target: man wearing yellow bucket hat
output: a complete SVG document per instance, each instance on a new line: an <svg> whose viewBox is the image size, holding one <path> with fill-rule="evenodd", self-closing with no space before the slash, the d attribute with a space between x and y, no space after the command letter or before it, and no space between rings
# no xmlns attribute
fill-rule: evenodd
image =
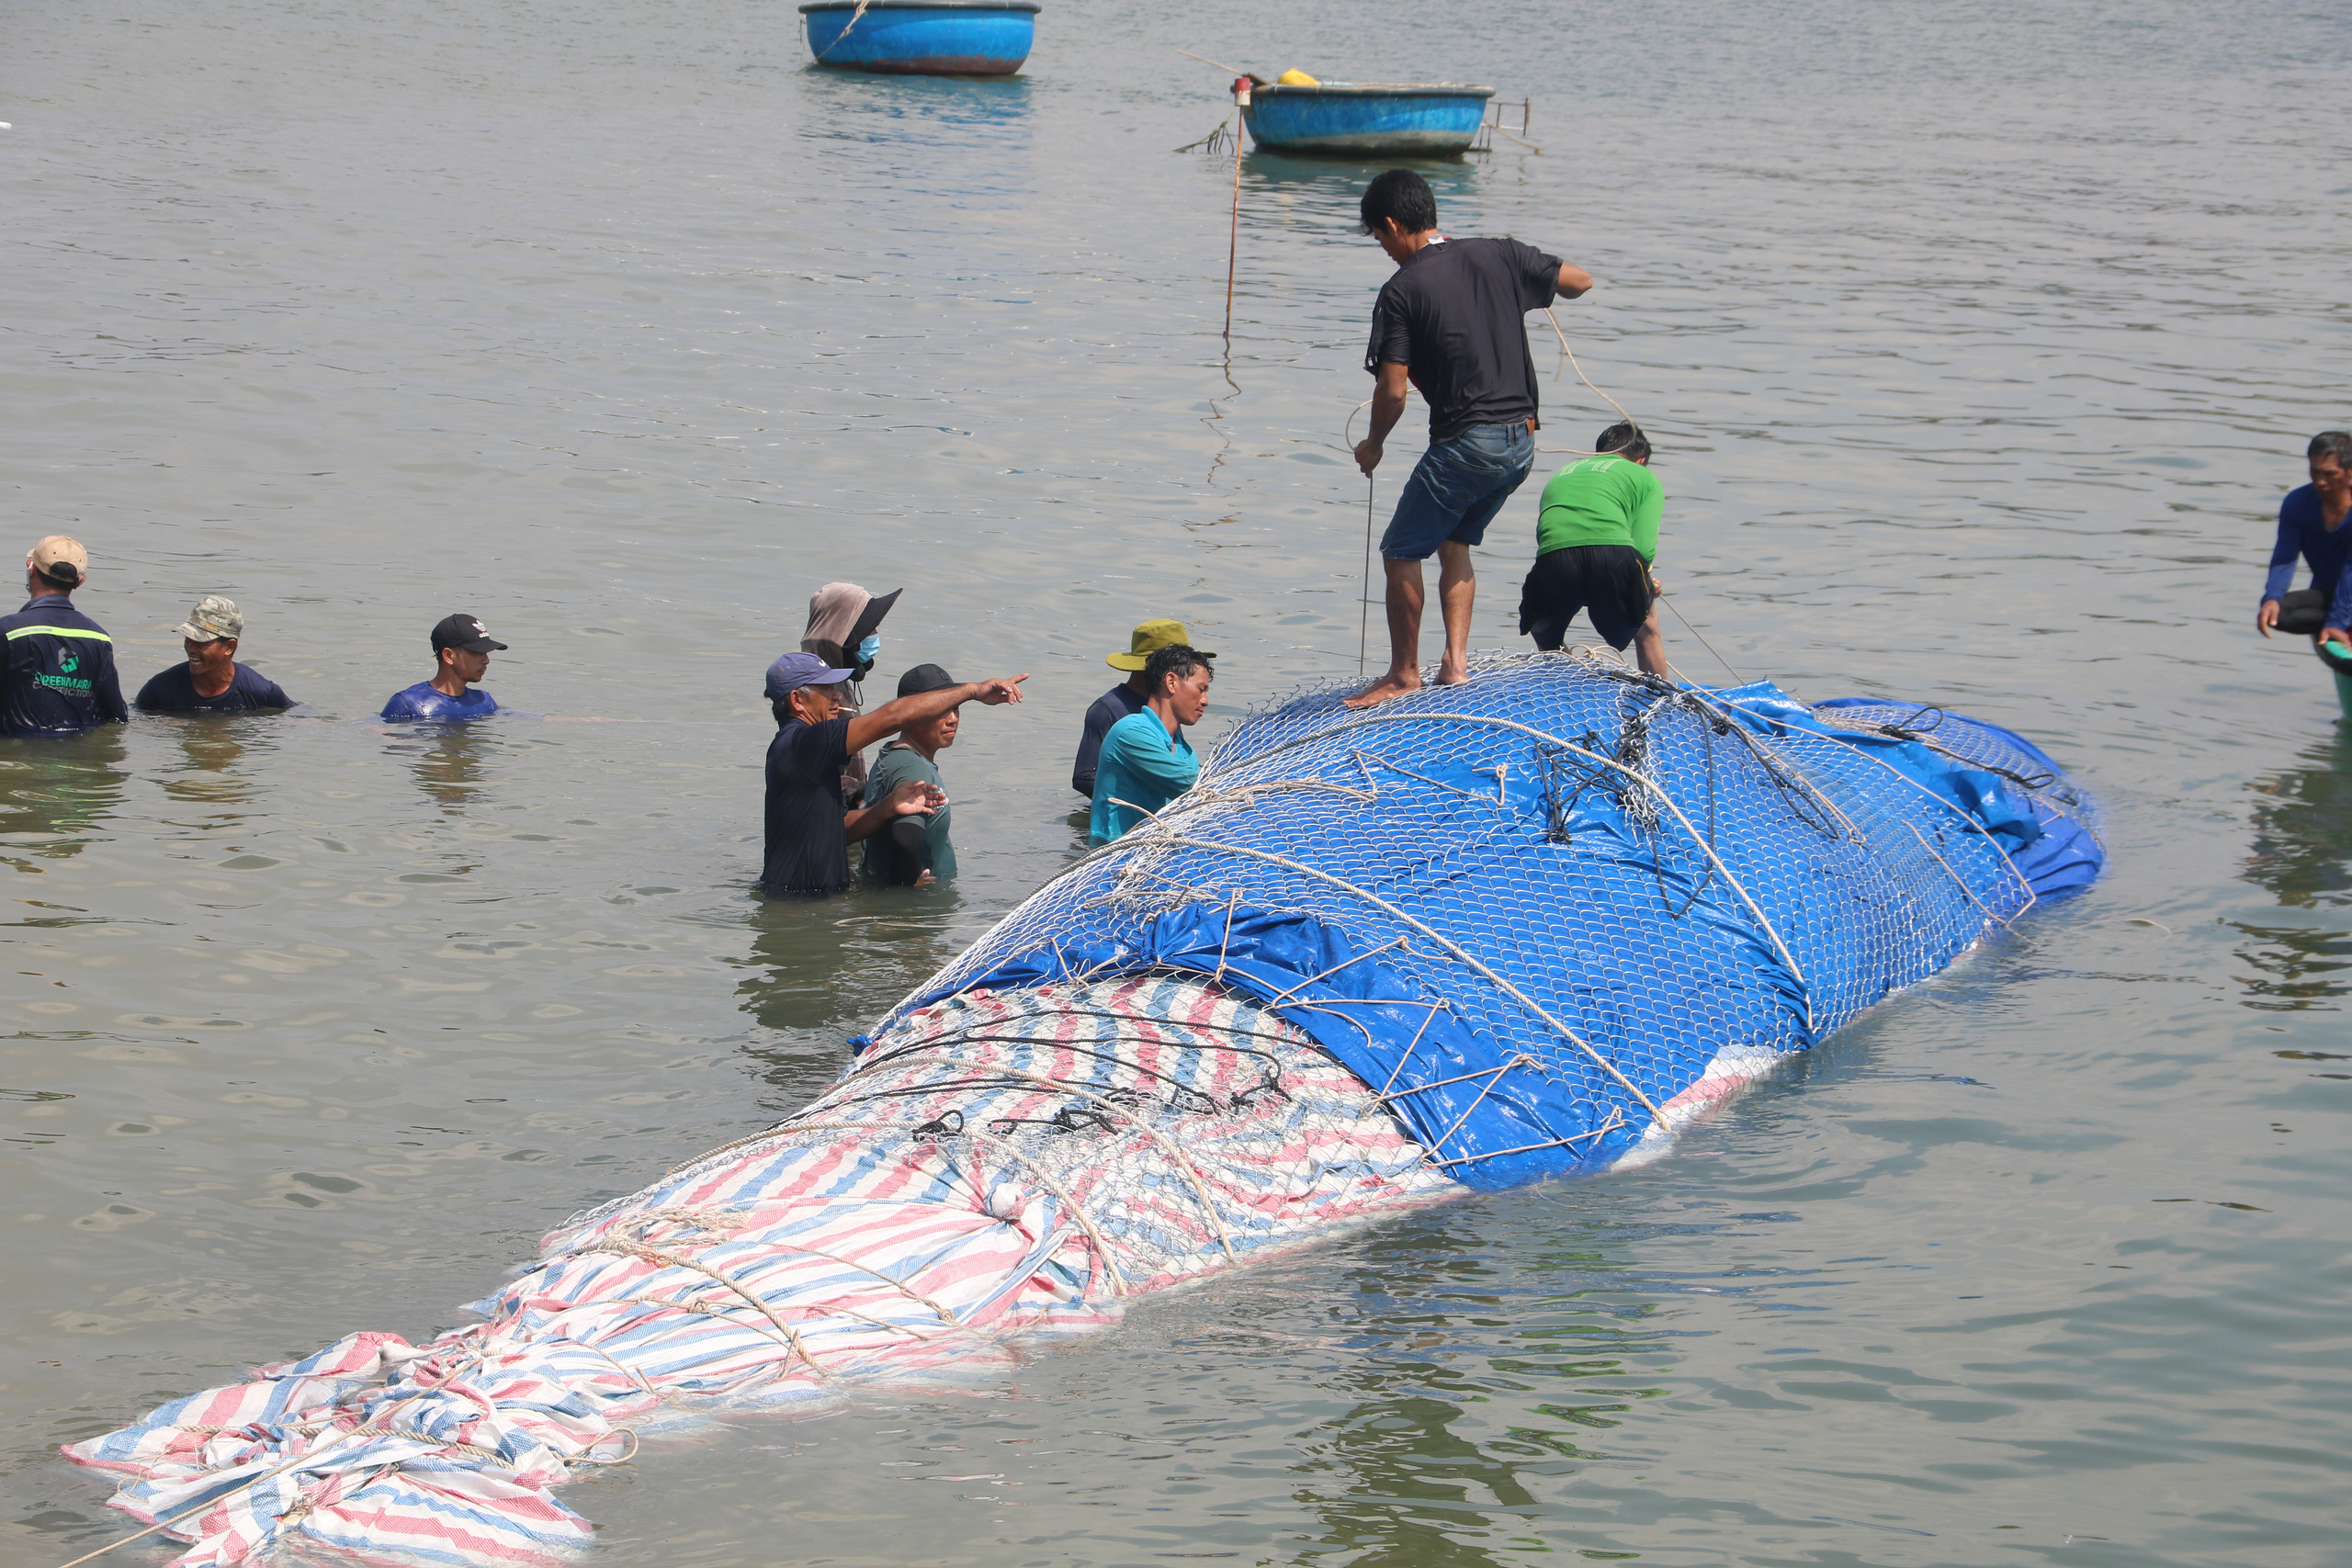
<svg viewBox="0 0 2352 1568"><path fill-rule="evenodd" d="M1129 650L1106 655L1106 663L1129 674L1127 680L1106 692L1087 709L1081 741L1076 757L1071 784L1074 790L1091 800L1102 740L1114 723L1145 708L1147 700L1143 683L1143 671L1151 653L1165 647L1191 644L1187 627L1174 619L1155 619L1135 626ZM1214 652L1196 649L1204 658L1215 659Z"/></svg>

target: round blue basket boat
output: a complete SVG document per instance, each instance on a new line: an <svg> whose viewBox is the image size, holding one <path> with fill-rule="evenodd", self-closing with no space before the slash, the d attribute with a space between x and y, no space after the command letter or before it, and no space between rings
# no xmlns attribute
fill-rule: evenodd
<svg viewBox="0 0 2352 1568"><path fill-rule="evenodd" d="M1453 155L1469 148L1479 131L1493 88L1446 84L1324 84L1313 86L1270 85L1256 88L1241 113L1255 144L1267 151L1332 155Z"/></svg>
<svg viewBox="0 0 2352 1568"><path fill-rule="evenodd" d="M814 0L799 6L816 64L876 73L983 76L1012 74L1020 70L1033 46L1036 4L1029 0L877 0L860 9L855 0Z"/></svg>

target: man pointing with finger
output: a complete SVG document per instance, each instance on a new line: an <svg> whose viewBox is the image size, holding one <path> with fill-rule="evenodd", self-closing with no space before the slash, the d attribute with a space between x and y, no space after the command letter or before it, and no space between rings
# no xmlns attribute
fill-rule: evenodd
<svg viewBox="0 0 2352 1568"><path fill-rule="evenodd" d="M1591 288L1587 272L1510 239L1451 240L1438 231L1435 197L1420 175L1394 168L1374 179L1360 201L1361 222L1399 267L1377 297L1365 367L1376 378L1369 437L1355 448L1359 467L1369 476L1380 464L1385 438L1402 416L1408 383L1419 390L1430 410L1430 446L1407 483L1382 544L1392 660L1387 672L1347 704L1361 708L1419 689L1419 646L1425 592L1422 561L1437 553L1446 645L1437 679L1442 685L1464 680L1475 592L1470 550L1532 468L1538 402L1523 315Z"/></svg>
<svg viewBox="0 0 2352 1568"><path fill-rule="evenodd" d="M844 812L840 771L849 756L913 723L937 717L968 701L994 706L1022 701L1021 684L1029 675L951 684L899 698L864 714L849 708L850 669L830 667L815 653L797 651L777 659L766 673L765 690L779 728L768 749L765 768L765 857L760 888L772 895L827 895L852 886L847 845L883 830L899 816L934 813L947 803L944 792L917 779L907 780L870 805Z"/></svg>

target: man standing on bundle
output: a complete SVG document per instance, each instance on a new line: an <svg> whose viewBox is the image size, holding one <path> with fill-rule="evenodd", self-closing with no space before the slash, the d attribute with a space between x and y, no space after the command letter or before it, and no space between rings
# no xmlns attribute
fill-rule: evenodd
<svg viewBox="0 0 2352 1568"><path fill-rule="evenodd" d="M89 562L81 544L58 535L41 539L27 557L28 603L0 622L0 736L69 736L128 717L128 709L120 694L110 637L95 621L74 609L70 595L86 581Z"/></svg>
<svg viewBox="0 0 2352 1568"><path fill-rule="evenodd" d="M1510 239L1451 240L1438 231L1435 198L1425 180L1409 170L1393 169L1374 178L1360 201L1362 224L1399 267L1377 297L1364 367L1376 379L1369 436L1355 448L1360 469L1369 476L1381 462L1385 439L1403 414L1408 383L1419 390L1430 410L1430 446L1406 485L1382 544L1392 658L1388 672L1347 702L1352 708L1373 705L1419 689L1419 647L1425 592L1422 562L1434 551L1440 558L1440 592L1446 643L1437 679L1443 685L1464 680L1476 587L1469 551L1532 468L1538 403L1535 377L1523 321L1526 312L1588 291L1593 279L1582 269Z"/></svg>

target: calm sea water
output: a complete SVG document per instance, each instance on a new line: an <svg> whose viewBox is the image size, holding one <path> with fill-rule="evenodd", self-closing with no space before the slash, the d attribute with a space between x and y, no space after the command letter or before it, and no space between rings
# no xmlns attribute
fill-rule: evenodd
<svg viewBox="0 0 2352 1568"><path fill-rule="evenodd" d="M2038 736L2108 803L2111 877L1863 1021L1641 1173L1469 1200L1163 1301L984 1396L716 1427L565 1495L604 1526L610 1564L1113 1564L1170 1559L1457 1568L1591 1557L1673 1564L2317 1564L2348 1558L2346 1191L2352 1184L2352 749L2309 653L2248 630L2272 513L2311 431L2349 423L2343 16L2318 4L1951 6L1047 2L1031 71L1012 83L890 82L812 73L788 6L18 1L0 69L4 540L74 532L133 682L178 657L167 628L210 591L246 608L245 656L309 707L220 725L151 719L71 744L0 746L6 1023L0 1031L0 1562L54 1565L123 1528L52 1447L363 1326L431 1335L569 1213L793 1108L837 1068L845 1038L1052 872L1074 845L1067 753L1129 625L1169 613L1223 655L1214 717L1355 670L1365 489L1339 450L1382 255L1347 226L1362 171L1260 155L1245 162L1233 352L1219 339L1231 162L1173 152L1228 115L1219 73L1174 51L1338 77L1471 79L1532 100L1534 143L1430 172L1452 231L1518 234L1589 266L1600 287L1561 314L1587 370L1652 429L1670 501L1663 574L1727 660L1809 697L1879 692L1952 705ZM808 590L834 577L904 590L882 663L1033 674L1025 706L972 713L946 763L965 875L952 889L782 908L754 900L764 661L796 642ZM512 644L487 682L514 716L452 736L388 735L367 716L428 669L425 628L462 607ZM1522 502L1489 536L1477 642L1506 647L1533 511ZM1565 376L1544 444L1577 447L1612 416ZM1669 650L1695 676L1719 668L1670 622Z"/></svg>

